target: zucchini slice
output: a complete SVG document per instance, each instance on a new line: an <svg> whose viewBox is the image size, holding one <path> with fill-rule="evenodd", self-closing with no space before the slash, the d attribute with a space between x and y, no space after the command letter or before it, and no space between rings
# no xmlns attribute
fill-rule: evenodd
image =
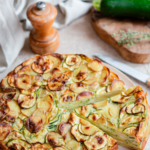
<svg viewBox="0 0 150 150"><path fill-rule="evenodd" d="M30 117L36 109L36 105L32 105L34 106L28 109L21 109L22 114L28 117Z"/></svg>
<svg viewBox="0 0 150 150"><path fill-rule="evenodd" d="M31 77L29 75L25 74L17 74L15 77L15 86L19 89L24 90L28 90L30 88L31 84Z"/></svg>
<svg viewBox="0 0 150 150"><path fill-rule="evenodd" d="M33 106L36 102L36 94L34 93L32 93L27 95L21 94L19 95L18 100L18 105L21 107L19 108L27 109L33 107Z"/></svg>
<svg viewBox="0 0 150 150"><path fill-rule="evenodd" d="M8 83L8 76L7 76L3 79L2 79L1 83L1 87L4 92L15 92L17 90L15 88L11 87Z"/></svg>
<svg viewBox="0 0 150 150"><path fill-rule="evenodd" d="M37 60L36 61L32 63L32 68L35 72L40 73L47 73L51 70L53 65L53 62L49 57L45 56L39 56Z"/></svg>
<svg viewBox="0 0 150 150"><path fill-rule="evenodd" d="M13 124L14 131L15 129L19 129L21 131L23 129L24 125L23 121L18 117Z"/></svg>
<svg viewBox="0 0 150 150"><path fill-rule="evenodd" d="M136 136L137 130L138 132L138 127L136 126L130 126L132 127L128 127L123 130L123 132L124 132L129 135L132 136Z"/></svg>
<svg viewBox="0 0 150 150"><path fill-rule="evenodd" d="M131 114L132 114L132 108L133 108L135 104L133 103L129 105L126 107L126 113Z"/></svg>
<svg viewBox="0 0 150 150"><path fill-rule="evenodd" d="M86 123L86 125L79 124L79 130L82 134L90 136L95 134L99 129L96 127L90 124Z"/></svg>
<svg viewBox="0 0 150 150"><path fill-rule="evenodd" d="M137 104L133 107L131 111L132 111L133 114L143 113L145 110L145 106L142 104L139 103Z"/></svg>
<svg viewBox="0 0 150 150"><path fill-rule="evenodd" d="M48 88L52 91L59 91L65 88L65 84L67 83L68 79L69 79L67 75L63 74L55 74L51 76L48 80Z"/></svg>
<svg viewBox="0 0 150 150"><path fill-rule="evenodd" d="M71 129L72 136L73 135L76 139L77 141L81 142L86 141L89 137L90 136L84 135L79 132L78 125L74 125Z"/></svg>
<svg viewBox="0 0 150 150"><path fill-rule="evenodd" d="M62 94L60 101L59 99L59 103L63 103L70 102L74 100L74 96L71 94L64 94L63 96Z"/></svg>
<svg viewBox="0 0 150 150"><path fill-rule="evenodd" d="M85 144L87 148L92 149L99 149L104 148L107 143L108 139L107 141L107 135L106 134L101 132L98 132L96 133L92 136L86 141L83 143Z"/></svg>

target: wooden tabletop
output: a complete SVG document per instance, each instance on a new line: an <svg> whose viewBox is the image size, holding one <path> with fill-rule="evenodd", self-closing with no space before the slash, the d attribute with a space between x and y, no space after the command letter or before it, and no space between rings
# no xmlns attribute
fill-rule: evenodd
<svg viewBox="0 0 150 150"><path fill-rule="evenodd" d="M150 63L146 64L138 64L129 62L123 59L115 50L115 49L110 46L99 38L93 29L92 25L91 24L91 18L89 13L70 24L66 27L60 30L59 31L60 41L60 45L57 51L56 52L60 53L64 53L68 54L73 53L80 53L87 54L85 55L92 57L93 52L99 52L105 54L118 60L142 72L150 75ZM34 56L34 53L30 50L29 46L28 35L29 37L29 32L27 31L25 32L24 33L26 38L25 41L24 47L15 61L6 71L0 74L0 79L4 78L7 74L9 72L14 69L14 68L25 60L29 58ZM144 90L144 91L148 93L148 100L150 105L150 88L149 88L144 84L130 77L130 78L134 83L135 85L139 84ZM149 150L150 148L150 138L149 141L144 150Z"/></svg>

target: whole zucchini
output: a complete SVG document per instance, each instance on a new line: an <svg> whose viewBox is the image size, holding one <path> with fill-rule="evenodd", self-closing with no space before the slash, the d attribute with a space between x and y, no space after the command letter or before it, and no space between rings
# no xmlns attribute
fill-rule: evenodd
<svg viewBox="0 0 150 150"><path fill-rule="evenodd" d="M100 9L101 13L105 15L105 16L112 17L118 17L123 18L121 17L130 18L137 18L146 19L150 19L150 0L100 0Z"/></svg>

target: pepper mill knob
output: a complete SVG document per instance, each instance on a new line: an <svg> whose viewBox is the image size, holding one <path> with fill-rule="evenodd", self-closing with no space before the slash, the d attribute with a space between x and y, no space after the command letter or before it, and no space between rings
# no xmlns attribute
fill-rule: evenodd
<svg viewBox="0 0 150 150"><path fill-rule="evenodd" d="M29 37L30 46L33 52L43 55L42 54L52 53L56 51L58 47L59 43L59 37L58 32L56 28L52 27L53 22L57 15L57 9L52 5L51 4L40 1L30 6L27 11L27 16L28 18L31 22L34 28L31 31Z"/></svg>

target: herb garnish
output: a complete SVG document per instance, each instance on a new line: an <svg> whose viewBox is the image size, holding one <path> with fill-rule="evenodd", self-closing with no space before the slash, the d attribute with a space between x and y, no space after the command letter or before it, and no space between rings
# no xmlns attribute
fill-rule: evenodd
<svg viewBox="0 0 150 150"><path fill-rule="evenodd" d="M122 30L118 31L120 32L116 34L115 33L111 35L114 36L119 36L119 40L116 42L120 45L128 44L127 45L128 47L133 46L134 46L134 44L139 42L143 40L150 39L150 33L146 32L141 32L133 31L129 29L129 30L130 31L126 32Z"/></svg>

